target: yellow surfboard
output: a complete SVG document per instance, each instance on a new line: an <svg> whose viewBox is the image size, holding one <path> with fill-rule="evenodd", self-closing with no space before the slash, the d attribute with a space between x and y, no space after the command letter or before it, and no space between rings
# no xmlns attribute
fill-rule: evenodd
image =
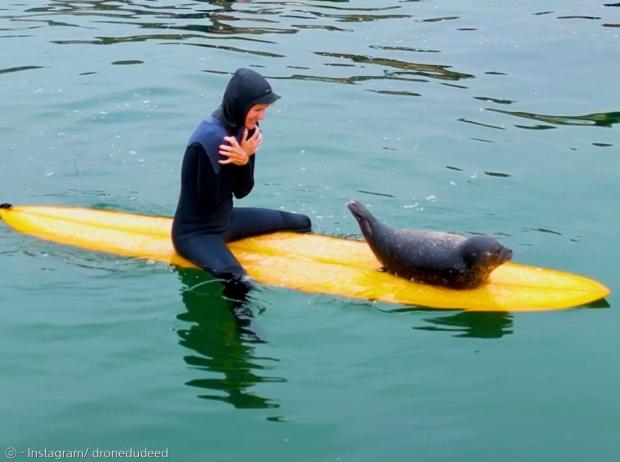
<svg viewBox="0 0 620 462"><path fill-rule="evenodd" d="M379 271L381 266L365 242L332 237L316 234L300 234L280 232L231 242L228 246L252 278L263 284L317 293L435 308L483 311L538 311L562 309L583 305L607 297L610 292L608 288L592 279L564 272L509 262L498 267L491 275L487 283L475 289L457 290L416 283ZM118 212L74 207L32 206L16 206L0 209L0 218L17 231L46 240L90 250L166 263L183 267L195 267L175 252L170 239L171 219Z"/></svg>

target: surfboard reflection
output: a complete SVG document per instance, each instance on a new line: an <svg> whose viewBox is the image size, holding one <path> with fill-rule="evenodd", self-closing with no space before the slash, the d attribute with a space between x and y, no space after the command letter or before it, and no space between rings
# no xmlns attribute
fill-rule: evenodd
<svg viewBox="0 0 620 462"><path fill-rule="evenodd" d="M279 408L279 403L250 391L255 385L266 382L286 382L283 378L263 375L279 360L272 358L257 356L257 348L265 342L258 333L254 321L248 308L242 304L224 299L221 295L221 285L205 272L193 269L176 269L182 284L182 299L187 311L176 318L192 324L189 328L177 330L181 345L193 351L182 359L190 366L204 373L202 377L187 381L187 385L203 389L209 392L198 396L199 398L226 402L237 408Z"/></svg>
<svg viewBox="0 0 620 462"><path fill-rule="evenodd" d="M513 324L512 315L506 312L477 312L465 311L459 313L447 316L441 316L425 319L425 321L432 325L413 328L417 330L454 332L456 337L483 338L487 339L500 338L506 335L513 334Z"/></svg>

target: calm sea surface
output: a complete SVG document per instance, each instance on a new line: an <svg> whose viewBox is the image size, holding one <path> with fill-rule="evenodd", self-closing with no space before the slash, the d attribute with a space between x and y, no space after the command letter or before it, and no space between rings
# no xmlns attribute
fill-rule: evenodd
<svg viewBox="0 0 620 462"><path fill-rule="evenodd" d="M242 204L304 212L312 217L316 231L343 237L360 233L343 204L356 196L391 225L493 235L515 251L515 261L567 270L593 277L619 291L620 229L620 3L588 0L465 1L355 0L350 1L10 0L0 3L0 202L75 205L171 216L176 205L183 146L198 122L216 108L230 74L243 65L265 74L282 98L267 114L253 193ZM0 229L0 445L17 449L17 460L27 460L28 450L72 450L93 450L167 449L170 461L211 461L614 461L620 449L620 306L613 295L604 303L568 311L524 314L418 310L264 287L256 291L249 306L255 317L250 330L239 332L226 302L203 274L63 247L19 235L2 225Z"/></svg>

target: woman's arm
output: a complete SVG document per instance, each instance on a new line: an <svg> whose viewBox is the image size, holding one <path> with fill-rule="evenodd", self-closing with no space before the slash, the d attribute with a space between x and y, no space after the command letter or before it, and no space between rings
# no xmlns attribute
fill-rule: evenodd
<svg viewBox="0 0 620 462"><path fill-rule="evenodd" d="M242 135L240 144L233 136L224 137L224 141L229 144L221 144L219 147L219 154L227 159L219 160L220 164L234 164L236 167L232 190L235 197L239 199L247 196L254 186L254 173L255 153L260 147L262 139L262 135L257 128L253 130L253 134L249 136L249 132L246 128Z"/></svg>
<svg viewBox="0 0 620 462"><path fill-rule="evenodd" d="M251 156L247 164L242 166L238 166L234 180L233 187L233 193L236 198L240 199L248 195L254 187L254 174L255 156Z"/></svg>
<svg viewBox="0 0 620 462"><path fill-rule="evenodd" d="M193 143L188 149L195 150L194 154L197 159L197 172L196 176L198 196L208 210L216 209L222 202L220 191L220 185L221 175L215 172L210 159L203 147L200 143Z"/></svg>

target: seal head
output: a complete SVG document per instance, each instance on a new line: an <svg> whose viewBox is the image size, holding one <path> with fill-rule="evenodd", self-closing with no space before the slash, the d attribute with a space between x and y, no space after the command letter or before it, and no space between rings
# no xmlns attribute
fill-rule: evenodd
<svg viewBox="0 0 620 462"><path fill-rule="evenodd" d="M496 240L487 236L475 236L468 239L461 245L461 249L465 265L469 270L475 280L472 281L474 285L478 285L484 282L494 269L512 258L512 250L505 247Z"/></svg>
<svg viewBox="0 0 620 462"><path fill-rule="evenodd" d="M383 265L385 271L411 280L458 289L473 288L483 283L494 269L512 257L512 251L503 246L496 240L486 236L478 236L467 238L458 234L425 230L392 228L380 222L358 201L351 201L346 205L356 219L365 238L374 254Z"/></svg>

